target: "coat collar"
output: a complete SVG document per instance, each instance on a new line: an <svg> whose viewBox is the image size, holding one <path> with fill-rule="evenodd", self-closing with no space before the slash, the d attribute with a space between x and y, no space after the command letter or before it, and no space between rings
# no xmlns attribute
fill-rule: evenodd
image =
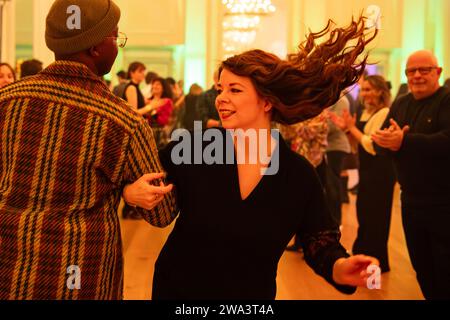
<svg viewBox="0 0 450 320"><path fill-rule="evenodd" d="M67 77L72 77L86 79L103 83L102 79L91 71L87 66L81 63L72 61L58 60L49 65L47 68L42 71L43 74L60 76Z"/></svg>

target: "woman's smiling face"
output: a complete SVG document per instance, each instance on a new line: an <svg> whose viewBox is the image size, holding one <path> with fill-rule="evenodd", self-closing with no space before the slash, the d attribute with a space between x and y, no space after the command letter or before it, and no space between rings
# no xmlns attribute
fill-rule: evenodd
<svg viewBox="0 0 450 320"><path fill-rule="evenodd" d="M224 68L220 75L218 86L219 95L216 99L216 107L222 122L222 126L226 129L236 129L240 128L246 130L252 128L266 128L270 123L270 115L271 105L264 99L259 96L250 78L239 76Z"/></svg>

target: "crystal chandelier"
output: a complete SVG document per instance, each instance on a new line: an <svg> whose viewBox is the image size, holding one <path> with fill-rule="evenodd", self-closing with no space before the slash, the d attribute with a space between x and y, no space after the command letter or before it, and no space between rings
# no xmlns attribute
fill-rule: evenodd
<svg viewBox="0 0 450 320"><path fill-rule="evenodd" d="M225 16L223 22L224 35L223 40L223 47L225 51L225 58L238 53L249 47L255 40L258 27L261 21L261 17L275 12L277 10L270 0L222 0L222 2L225 7Z"/></svg>
<svg viewBox="0 0 450 320"><path fill-rule="evenodd" d="M226 7L229 14L249 14L254 15L263 14L267 14L275 12L275 6L272 5L271 0L222 0L223 3Z"/></svg>

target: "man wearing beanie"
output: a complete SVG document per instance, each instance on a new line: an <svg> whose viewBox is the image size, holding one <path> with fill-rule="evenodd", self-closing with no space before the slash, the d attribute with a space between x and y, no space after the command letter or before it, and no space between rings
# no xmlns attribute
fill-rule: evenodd
<svg viewBox="0 0 450 320"><path fill-rule="evenodd" d="M46 44L55 54L56 61L37 75L28 77L0 91L0 299L122 299L123 283L123 264L121 238L117 211L122 193L128 204L135 206L148 223L160 227L168 226L175 216L175 201L171 191L172 185L164 186L152 132L146 121L122 100L113 95L99 77L109 72L117 55L118 26L121 10L110 0L55 0L46 19Z"/></svg>

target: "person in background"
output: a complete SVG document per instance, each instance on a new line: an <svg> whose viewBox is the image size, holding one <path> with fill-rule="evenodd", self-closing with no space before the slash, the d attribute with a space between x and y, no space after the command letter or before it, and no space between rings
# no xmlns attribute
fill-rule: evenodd
<svg viewBox="0 0 450 320"><path fill-rule="evenodd" d="M180 88L181 92L181 93L184 97L185 93L184 95L184 86L185 84L183 79L181 79L177 81L178 87Z"/></svg>
<svg viewBox="0 0 450 320"><path fill-rule="evenodd" d="M139 113L141 109L145 106L145 100L141 92L139 87L140 83L144 80L145 74L145 65L140 62L134 62L129 65L127 76L129 81L124 85L122 97L126 101ZM137 220L142 219L142 216L133 208L126 203L125 202L122 212L122 217L125 219L133 219Z"/></svg>
<svg viewBox="0 0 450 320"><path fill-rule="evenodd" d="M145 85L143 89L141 90L142 94L143 95L146 102L146 104L148 104L151 97L152 91L152 85L151 85L154 79L158 78L158 74L156 72L150 71L146 73L145 80Z"/></svg>
<svg viewBox="0 0 450 320"><path fill-rule="evenodd" d="M111 80L108 80L104 78L103 81L104 81L106 85L112 93L113 89L113 88Z"/></svg>
<svg viewBox="0 0 450 320"><path fill-rule="evenodd" d="M174 78L170 77L169 77L165 79L166 81L169 85L171 89L172 93L172 98L174 105L175 110L176 109L181 107L180 106L184 103L184 96L182 88L179 86L178 82L176 82Z"/></svg>
<svg viewBox="0 0 450 320"><path fill-rule="evenodd" d="M125 71L121 70L116 75L118 79L118 84L115 86L114 86L112 91L115 96L122 98L124 95L125 89L128 83L127 74Z"/></svg>
<svg viewBox="0 0 450 320"><path fill-rule="evenodd" d="M354 138L359 144L359 188L356 203L358 227L357 237L353 245L353 253L370 255L376 257L380 262L380 267L382 272L390 271L388 255L388 244L394 188L396 179L392 160L384 155L377 153L374 148L371 135L381 128L389 111L391 100L390 90L385 79L378 75L366 76L361 85L361 97L364 104L364 110L358 119L345 111L341 117L331 113L331 119L335 124Z"/></svg>
<svg viewBox="0 0 450 320"><path fill-rule="evenodd" d="M343 162L343 166L344 172L347 172L347 174L343 174L343 181L342 182L343 186L343 190L349 191L345 194L348 198L348 192L353 193L351 194L356 195L358 191L358 185L359 181L348 190L348 170L359 169L358 156L358 147L359 143L350 135L346 135L348 136L350 145L351 153L346 155ZM358 119L359 119L364 109L364 105L361 96L361 89L364 78L368 76L369 74L367 70L364 70L363 76L358 80L357 86L353 87L358 89L358 94L354 105L350 104L350 114Z"/></svg>
<svg viewBox="0 0 450 320"><path fill-rule="evenodd" d="M446 80L444 84L444 87L448 88L450 91L450 78Z"/></svg>
<svg viewBox="0 0 450 320"><path fill-rule="evenodd" d="M442 74L442 70L435 55L429 51L421 50L410 55L407 61L405 72L408 82L410 93L398 98L393 104L383 126L372 137L380 152L384 152L393 158L401 189L402 220L409 254L425 299L450 299L450 234L449 230L450 218L450 90L439 85L439 79Z"/></svg>
<svg viewBox="0 0 450 320"><path fill-rule="evenodd" d="M344 158L343 161L341 176L341 185L342 183L341 192L342 192L341 197L342 203L349 203L350 201L348 193L349 192L348 188L349 178L349 174L347 170L358 169L357 156L357 144L351 139L349 139L351 150ZM360 102L354 98L350 92L350 88L347 88L345 96L348 99L349 103L350 114L354 115L359 107L360 106Z"/></svg>
<svg viewBox="0 0 450 320"><path fill-rule="evenodd" d="M345 191L342 190L343 186L341 180L341 174L343 170L344 158L351 153L351 147L348 139L343 130L338 127L329 119L328 122L328 132L327 141L328 143L327 150L328 172L326 188L331 212L340 225L342 222L342 204L343 202L342 195ZM341 116L344 111L349 112L349 103L346 97L342 96L336 103L328 109L330 112L335 113Z"/></svg>
<svg viewBox="0 0 450 320"><path fill-rule="evenodd" d="M197 84L194 84L190 87L189 92L185 97L185 105L180 116L181 118L181 127L188 130L194 130L194 121L202 121L198 113L196 108L198 100L203 91L203 88Z"/></svg>
<svg viewBox="0 0 450 320"><path fill-rule="evenodd" d="M394 100L394 102L399 98L409 93L409 88L407 83L402 83L399 88L396 96Z"/></svg>
<svg viewBox="0 0 450 320"><path fill-rule="evenodd" d="M139 87L142 82L144 81L146 68L144 64L140 62L134 62L129 65L128 72L128 77L129 81L126 86L122 98L126 101L133 107L137 110L142 108L147 104L143 96Z"/></svg>
<svg viewBox="0 0 450 320"><path fill-rule="evenodd" d="M323 188L326 186L327 167L326 154L328 130L328 112L324 111L317 117L289 126L284 125L280 126L280 132L290 147L291 150L306 158L314 167L316 171ZM294 243L286 248L287 251L301 251L301 234L295 234Z"/></svg>
<svg viewBox="0 0 450 320"><path fill-rule="evenodd" d="M170 139L167 128L166 127L169 123L173 109L172 91L169 85L164 78L157 77L159 78L154 79L152 83L152 96L149 103L143 108L137 111L147 119L152 128L158 150L159 150L167 144Z"/></svg>
<svg viewBox="0 0 450 320"><path fill-rule="evenodd" d="M8 63L0 63L0 88L2 88L16 81L16 78L14 70Z"/></svg>
<svg viewBox="0 0 450 320"><path fill-rule="evenodd" d="M30 59L32 60L27 60L23 62L20 66L20 79L22 79L25 77L34 75L38 73L43 70L43 64L41 61L34 59Z"/></svg>
<svg viewBox="0 0 450 320"><path fill-rule="evenodd" d="M220 118L218 113L215 107L215 101L218 95L217 85L219 78L218 71L216 71L213 76L214 84L210 89L202 93L199 98L197 102L197 111L202 120L202 124L203 128L207 128L218 127L220 126Z"/></svg>
<svg viewBox="0 0 450 320"><path fill-rule="evenodd" d="M166 126L165 130L167 130L167 135L170 136L172 132L180 126L180 115L181 111L184 107L185 103L185 97L182 89L176 81L172 77L168 77L166 80L170 87L172 92L173 108L170 118Z"/></svg>

